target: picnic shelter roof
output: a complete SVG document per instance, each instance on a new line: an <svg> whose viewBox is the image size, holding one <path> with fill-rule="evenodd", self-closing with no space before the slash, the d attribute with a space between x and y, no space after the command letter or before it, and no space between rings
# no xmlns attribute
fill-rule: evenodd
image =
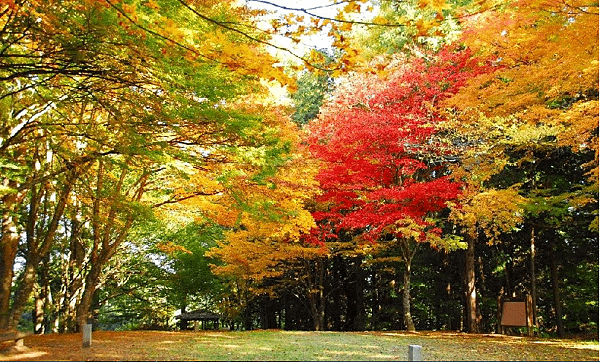
<svg viewBox="0 0 600 362"><path fill-rule="evenodd" d="M175 316L175 318L183 320L218 320L222 317L220 315L203 309L198 309L198 310L182 313L179 315Z"/></svg>

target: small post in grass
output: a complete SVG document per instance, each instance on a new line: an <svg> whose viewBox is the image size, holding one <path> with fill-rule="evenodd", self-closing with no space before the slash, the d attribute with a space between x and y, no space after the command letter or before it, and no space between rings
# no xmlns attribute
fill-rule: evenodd
<svg viewBox="0 0 600 362"><path fill-rule="evenodd" d="M83 347L86 348L91 346L92 340L92 324L87 324L83 326Z"/></svg>
<svg viewBox="0 0 600 362"><path fill-rule="evenodd" d="M422 347L419 345L409 345L408 352L408 361L422 361Z"/></svg>

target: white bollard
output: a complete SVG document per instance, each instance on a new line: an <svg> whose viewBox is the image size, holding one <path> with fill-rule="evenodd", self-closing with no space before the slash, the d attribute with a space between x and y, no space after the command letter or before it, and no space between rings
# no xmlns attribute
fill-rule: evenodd
<svg viewBox="0 0 600 362"><path fill-rule="evenodd" d="M91 346L92 340L92 324L87 324L83 326L83 346L84 348L89 347Z"/></svg>
<svg viewBox="0 0 600 362"><path fill-rule="evenodd" d="M409 345L408 352L408 361L422 361L422 347L419 345Z"/></svg>

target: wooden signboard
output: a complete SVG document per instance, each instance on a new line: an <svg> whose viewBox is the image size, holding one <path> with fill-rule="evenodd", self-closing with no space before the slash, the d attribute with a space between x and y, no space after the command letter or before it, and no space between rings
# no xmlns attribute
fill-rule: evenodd
<svg viewBox="0 0 600 362"><path fill-rule="evenodd" d="M528 327L527 309L527 305L526 301L504 301L502 305L502 312L501 325L503 326Z"/></svg>
<svg viewBox="0 0 600 362"><path fill-rule="evenodd" d="M532 330L533 322L533 309L532 311L533 302L529 294L525 300L502 300L500 324L501 333L504 333L504 327L527 327L528 335L532 335L533 329Z"/></svg>

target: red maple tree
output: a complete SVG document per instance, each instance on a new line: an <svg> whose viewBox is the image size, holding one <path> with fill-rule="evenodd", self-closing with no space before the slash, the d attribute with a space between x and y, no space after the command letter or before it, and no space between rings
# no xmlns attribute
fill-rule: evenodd
<svg viewBox="0 0 600 362"><path fill-rule="evenodd" d="M341 232L348 232L374 244L392 243L399 246L402 254L399 258L405 266L403 304L405 325L410 330L414 330L410 309L410 297L409 290L411 261L419 244L426 241L437 246L443 246L440 229L434 221L435 216L460 194L461 184L451 181L447 175L447 148L436 140L436 124L444 120L435 108L437 103L455 93L469 78L486 71L488 65L472 57L471 51L446 48L437 53L410 60L396 58L385 66L386 79L382 80L380 75L353 75L344 80L338 87L332 101L325 105L318 119L310 125L307 141L314 156L325 163L317 177L323 191L318 200L319 205L313 215L320 228L313 231L313 243L323 243L334 238Z"/></svg>

